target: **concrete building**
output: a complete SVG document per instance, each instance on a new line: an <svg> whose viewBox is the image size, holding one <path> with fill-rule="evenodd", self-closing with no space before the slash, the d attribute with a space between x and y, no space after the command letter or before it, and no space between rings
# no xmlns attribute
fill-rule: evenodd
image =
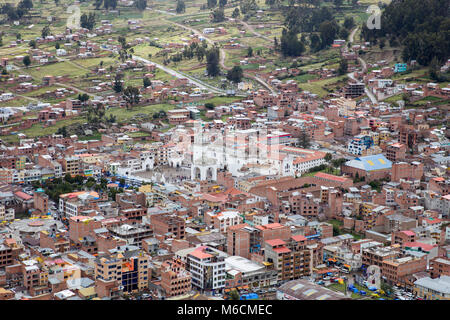
<svg viewBox="0 0 450 320"><path fill-rule="evenodd" d="M279 287L276 294L277 300L350 300L351 298L346 297L343 293L337 292L326 288L309 281L305 280L294 280L286 283Z"/></svg>
<svg viewBox="0 0 450 320"><path fill-rule="evenodd" d="M289 240L285 241L278 239L269 240L265 241L264 261L270 263L278 273L278 281L292 280L311 275L312 269L313 252L306 246L306 237L299 235L296 236L291 236Z"/></svg>
<svg viewBox="0 0 450 320"><path fill-rule="evenodd" d="M225 253L207 246L199 246L189 252L186 257L186 268L191 274L193 286L201 290L210 291L210 290L221 291L225 288L226 273L225 268L225 259L228 255Z"/></svg>
<svg viewBox="0 0 450 320"><path fill-rule="evenodd" d="M105 282L117 281L121 290L124 292L131 293L141 291L148 287L150 277L148 264L149 258L138 247L132 246L125 246L116 248L105 254L97 257L95 261L95 279Z"/></svg>
<svg viewBox="0 0 450 320"><path fill-rule="evenodd" d="M185 270L184 265L180 259L165 260L161 267L161 286L164 290L167 297L171 297L185 294L191 291L191 274Z"/></svg>
<svg viewBox="0 0 450 320"><path fill-rule="evenodd" d="M440 276L442 277L433 279L429 277L425 277L418 280L414 282L414 293L418 296L426 300L450 300L450 276Z"/></svg>

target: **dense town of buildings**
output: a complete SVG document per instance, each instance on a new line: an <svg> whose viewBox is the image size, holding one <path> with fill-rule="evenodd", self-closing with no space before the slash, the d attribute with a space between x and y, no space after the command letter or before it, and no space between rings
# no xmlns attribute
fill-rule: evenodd
<svg viewBox="0 0 450 320"><path fill-rule="evenodd" d="M276 78L282 73L296 74L296 68L274 70L263 79L275 92L240 82L244 96L235 96L235 101L207 109L203 101L218 95L198 88L184 77L168 81L153 80L150 86L140 89L143 99L140 106L176 100L166 115L166 124L154 119L112 125L99 130L99 138L85 140L76 135L52 134L33 138L19 132L17 143L0 142L0 300L94 300L145 297L153 299L187 299L199 293L220 300L236 289L282 300L351 299L355 296L333 290L333 286L364 285L368 288L375 286L379 296L396 298L396 289L415 299L450 299L450 132L448 111L437 107L405 108L402 103L391 104L380 100L401 94L409 95L413 101L427 97L437 97L448 102L450 87L441 87L435 83L419 84L391 79L397 69L380 64L367 66L370 71L356 72L344 87L324 97L300 89L295 81ZM120 95L98 96L85 103L69 97L73 92L68 86L63 90L47 91L46 95L63 99L59 103L39 105L35 109L2 108L0 116L4 124L20 123L21 131L40 123L44 128L80 116L87 108L99 104L125 109L128 105ZM36 86L26 74L6 80L15 86L0 96L2 100L67 81L64 77L42 75L42 84ZM117 45L100 45L87 39L81 31L71 35L73 41L83 40L76 54L80 59L96 55L102 50L118 51ZM154 73L156 66L131 57L116 67L123 70L139 68L149 74ZM57 58L41 49L28 49L33 60L45 64ZM89 93L99 93L111 87L112 80L89 88ZM14 133L15 126L5 125L0 128L0 138ZM106 21L95 31L99 34L109 34L111 25ZM69 47L57 50L57 56L65 56L73 50ZM227 32L221 29L205 28L203 34ZM330 70L310 70L325 79ZM139 22L128 21L129 30L139 29ZM366 89L376 100L360 99ZM380 278L372 283L370 269ZM177 43L167 43L164 48L176 48ZM5 66L10 62L5 58L0 62ZM345 57L352 53L343 50L341 54ZM57 36L66 40L67 34ZM137 43L150 41L142 38Z"/></svg>

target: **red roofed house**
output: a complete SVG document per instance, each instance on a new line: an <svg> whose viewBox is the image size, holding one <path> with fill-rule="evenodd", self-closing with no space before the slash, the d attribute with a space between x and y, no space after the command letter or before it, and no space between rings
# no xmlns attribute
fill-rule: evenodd
<svg viewBox="0 0 450 320"><path fill-rule="evenodd" d="M266 241L275 239L288 240L291 236L291 231L290 227L277 223L273 223L264 225L256 226L254 227L258 229L259 229L261 234L261 246L263 246Z"/></svg>
<svg viewBox="0 0 450 320"><path fill-rule="evenodd" d="M192 286L205 290L214 290L219 291L225 288L225 280L226 276L225 267L225 259L228 255L223 252L207 246L200 246L187 254L186 259L186 270L191 272Z"/></svg>
<svg viewBox="0 0 450 320"><path fill-rule="evenodd" d="M407 230L403 230L405 231L397 231L392 233L391 236L391 240L392 244L400 244L402 247L404 243L414 242L416 239L416 235L413 231Z"/></svg>
<svg viewBox="0 0 450 320"><path fill-rule="evenodd" d="M353 180L342 176L337 176L330 174L328 174L323 172L319 172L315 174L314 177L319 179L321 180L330 181L338 183L340 187L347 188L353 186Z"/></svg>
<svg viewBox="0 0 450 320"><path fill-rule="evenodd" d="M299 279L299 278L310 275L312 271L312 250L306 247L306 238L300 234L295 236L291 236L286 242L280 239L276 239L265 241L264 248L264 260L268 263L272 263L274 269L278 271L278 281Z"/></svg>

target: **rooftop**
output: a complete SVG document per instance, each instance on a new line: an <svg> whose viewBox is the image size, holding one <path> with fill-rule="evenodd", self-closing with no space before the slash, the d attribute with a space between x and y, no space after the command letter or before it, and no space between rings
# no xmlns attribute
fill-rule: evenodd
<svg viewBox="0 0 450 320"><path fill-rule="evenodd" d="M450 276L446 276L444 275L439 278L433 279L429 277L422 278L414 282L415 285L436 291L440 293L446 294L450 294Z"/></svg>

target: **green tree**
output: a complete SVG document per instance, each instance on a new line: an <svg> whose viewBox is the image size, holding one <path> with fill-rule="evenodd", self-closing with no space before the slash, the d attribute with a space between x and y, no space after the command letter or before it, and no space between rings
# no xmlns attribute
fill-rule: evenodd
<svg viewBox="0 0 450 320"><path fill-rule="evenodd" d="M326 46L331 45L336 37L339 28L335 21L325 21L320 25L319 30L321 39L322 47Z"/></svg>
<svg viewBox="0 0 450 320"><path fill-rule="evenodd" d="M310 35L310 46L312 51L315 52L319 51L322 47L321 39L320 38L317 34L314 33Z"/></svg>
<svg viewBox="0 0 450 320"><path fill-rule="evenodd" d="M50 36L50 28L47 24L41 31L41 36L42 38L46 38L49 34Z"/></svg>
<svg viewBox="0 0 450 320"><path fill-rule="evenodd" d="M340 235L340 230L338 226L334 225L333 226L333 236L337 236Z"/></svg>
<svg viewBox="0 0 450 320"><path fill-rule="evenodd" d="M123 96L122 94L123 99L127 102L127 108L139 103L140 99L139 91L138 88L131 86L127 86L127 87L123 92Z"/></svg>
<svg viewBox="0 0 450 320"><path fill-rule="evenodd" d="M135 3L137 9L141 11L145 10L147 6L147 0L136 0Z"/></svg>
<svg viewBox="0 0 450 320"><path fill-rule="evenodd" d="M355 24L354 19L353 17L346 17L344 21L344 24L343 24L345 28L349 30L349 29L353 28Z"/></svg>
<svg viewBox="0 0 450 320"><path fill-rule="evenodd" d="M332 158L332 154L330 153L326 153L325 158L324 156L325 161L329 162Z"/></svg>
<svg viewBox="0 0 450 320"><path fill-rule="evenodd" d="M187 10L186 9L184 1L180 0L178 0L177 3L176 12L179 13L183 13Z"/></svg>
<svg viewBox="0 0 450 320"><path fill-rule="evenodd" d="M240 14L239 8L235 8L233 12L232 13L232 18L236 19L237 18L241 15Z"/></svg>
<svg viewBox="0 0 450 320"><path fill-rule="evenodd" d="M206 55L207 61L207 65L206 69L207 69L208 76L214 77L218 75L220 73L219 62L219 50L217 47L213 47L208 51Z"/></svg>
<svg viewBox="0 0 450 320"><path fill-rule="evenodd" d="M225 21L225 17L224 10L223 8L218 8L212 12L212 19L211 21L215 23L221 22Z"/></svg>
<svg viewBox="0 0 450 320"><path fill-rule="evenodd" d="M19 8L26 9L28 10L33 8L33 4L32 0L23 0L19 2L18 7Z"/></svg>
<svg viewBox="0 0 450 320"><path fill-rule="evenodd" d="M298 37L296 33L292 31L288 31L287 29L283 29L281 38L281 42L280 46L282 54L285 56L299 56L305 51L305 47L303 43L302 42L298 40Z"/></svg>
<svg viewBox="0 0 450 320"><path fill-rule="evenodd" d="M431 79L436 81L439 82L440 82L441 79L440 74L440 64L436 56L431 61L429 69L429 75Z"/></svg>
<svg viewBox="0 0 450 320"><path fill-rule="evenodd" d="M27 67L31 64L31 61L30 56L26 55L28 56L24 56L23 60L23 64Z"/></svg>
<svg viewBox="0 0 450 320"><path fill-rule="evenodd" d="M348 63L346 59L344 58L342 58L339 65L338 71L338 75L343 75L347 73L348 69Z"/></svg>
<svg viewBox="0 0 450 320"><path fill-rule="evenodd" d="M205 105L204 105L206 109L211 110L213 110L215 107L214 103L205 103Z"/></svg>
<svg viewBox="0 0 450 320"><path fill-rule="evenodd" d="M385 295L390 296L393 292L393 287L391 285L384 281L381 281L380 286L381 290L382 290L387 294Z"/></svg>
<svg viewBox="0 0 450 320"><path fill-rule="evenodd" d="M210 9L215 8L217 5L217 0L207 0L207 8Z"/></svg>
<svg viewBox="0 0 450 320"><path fill-rule="evenodd" d="M152 85L152 84L151 80L147 77L146 76L143 80L143 86L146 88Z"/></svg>
<svg viewBox="0 0 450 320"><path fill-rule="evenodd" d="M93 13L89 13L88 15L85 13L81 15L80 20L80 25L83 29L84 28L91 30L94 28L96 21L95 23L95 19L96 15Z"/></svg>
<svg viewBox="0 0 450 320"><path fill-rule="evenodd" d="M303 148L307 148L311 145L310 140L310 136L304 131L302 131L299 136L297 142L299 146Z"/></svg>
<svg viewBox="0 0 450 320"><path fill-rule="evenodd" d="M121 74L116 74L115 79L113 84L113 88L114 92L119 93L123 91L123 87L122 76Z"/></svg>
<svg viewBox="0 0 450 320"><path fill-rule="evenodd" d="M230 70L228 71L227 75L227 79L235 83L238 83L242 81L243 73L243 71L241 67L239 66L235 66Z"/></svg>
<svg viewBox="0 0 450 320"><path fill-rule="evenodd" d="M257 10L258 10L258 6L255 0L242 0L240 4L240 10L242 14L246 15Z"/></svg>
<svg viewBox="0 0 450 320"><path fill-rule="evenodd" d="M66 173L65 177L64 178L65 181L69 183L72 183L73 181L72 177L70 173Z"/></svg>
<svg viewBox="0 0 450 320"><path fill-rule="evenodd" d="M252 47L248 47L247 52L247 57L252 57L253 55L253 51Z"/></svg>
<svg viewBox="0 0 450 320"><path fill-rule="evenodd" d="M78 96L78 100L82 102L83 103L89 100L89 98L90 98L88 94L84 93L83 94L79 94Z"/></svg>

